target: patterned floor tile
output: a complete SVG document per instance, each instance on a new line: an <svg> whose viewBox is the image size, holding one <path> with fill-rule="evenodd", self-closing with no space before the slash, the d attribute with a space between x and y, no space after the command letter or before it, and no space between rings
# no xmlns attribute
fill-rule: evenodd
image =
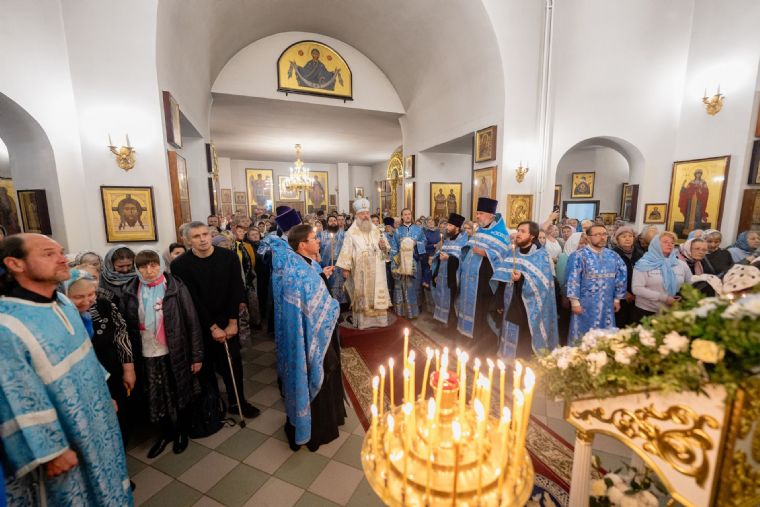
<svg viewBox="0 0 760 507"><path fill-rule="evenodd" d="M276 369L272 368L264 368L255 374L248 377L252 380L266 384L276 382L277 378L277 373Z"/></svg>
<svg viewBox="0 0 760 507"><path fill-rule="evenodd" d="M301 497L294 507L339 507L339 505L324 498L314 494L307 491Z"/></svg>
<svg viewBox="0 0 760 507"><path fill-rule="evenodd" d="M253 451L243 462L271 474L275 472L285 461L293 455L293 451L291 451L287 443L274 438L269 438Z"/></svg>
<svg viewBox="0 0 760 507"><path fill-rule="evenodd" d="M266 366L266 367L274 365L277 361L276 357L274 353L267 352L259 355L251 360L251 363L262 366Z"/></svg>
<svg viewBox="0 0 760 507"><path fill-rule="evenodd" d="M268 435L271 435L282 427L286 419L286 413L276 410L270 408L262 411L262 413L256 418L248 421L247 427Z"/></svg>
<svg viewBox="0 0 760 507"><path fill-rule="evenodd" d="M268 436L246 427L229 438L215 449L217 451L239 461L243 460L248 456L265 441L269 438Z"/></svg>
<svg viewBox="0 0 760 507"><path fill-rule="evenodd" d="M363 476L362 472L352 467L336 461L330 461L320 473L307 490L344 506L350 499Z"/></svg>
<svg viewBox="0 0 760 507"><path fill-rule="evenodd" d="M360 453L363 441L363 437L351 434L341 448L337 451L333 457L333 459L340 462L351 466L357 469L362 469Z"/></svg>
<svg viewBox="0 0 760 507"><path fill-rule="evenodd" d="M259 405L267 406L267 407L282 399L279 389L275 386L267 385L251 396L248 396L248 400L252 403Z"/></svg>
<svg viewBox="0 0 760 507"><path fill-rule="evenodd" d="M273 341L258 341L253 343L251 347L252 350L257 351L266 352L270 352L275 350L275 345Z"/></svg>
<svg viewBox="0 0 760 507"><path fill-rule="evenodd" d="M323 456L310 452L303 447L300 451L295 453L283 463L274 475L279 478L304 489L308 488L311 484L322 471L329 461L328 459Z"/></svg>
<svg viewBox="0 0 760 507"><path fill-rule="evenodd" d="M127 453L126 457L128 472L130 477L134 476L144 469L147 465L143 462L134 457Z"/></svg>
<svg viewBox="0 0 760 507"><path fill-rule="evenodd" d="M380 499L371 487L365 478L363 478L355 490L351 498L347 504L347 507L381 507L385 505Z"/></svg>
<svg viewBox="0 0 760 507"><path fill-rule="evenodd" d="M169 476L151 467L147 467L132 478L133 482L137 485L133 495L135 504L140 505L169 484L173 479Z"/></svg>
<svg viewBox="0 0 760 507"><path fill-rule="evenodd" d="M160 458L151 466L173 477L178 477L210 452L208 448L191 441L185 451L179 455L172 452L165 451Z"/></svg>
<svg viewBox="0 0 760 507"><path fill-rule="evenodd" d="M339 430L339 434L338 438L327 444L320 446L316 452L319 454L332 459L333 456L339 449L348 438L350 434L344 431Z"/></svg>
<svg viewBox="0 0 760 507"><path fill-rule="evenodd" d="M178 481L173 481L162 489L143 504L146 507L188 507L192 506L202 497L202 493Z"/></svg>
<svg viewBox="0 0 760 507"><path fill-rule="evenodd" d="M230 425L225 425L213 435L203 438L193 439L193 441L206 447L212 449L214 449L220 445L230 437L239 431L240 429L239 425L229 426Z"/></svg>
<svg viewBox="0 0 760 507"><path fill-rule="evenodd" d="M281 480L275 477L271 477L248 501L244 507L292 507L304 493L303 489Z"/></svg>
<svg viewBox="0 0 760 507"><path fill-rule="evenodd" d="M200 500L193 505L193 507L226 507L220 503L206 496L202 496Z"/></svg>
<svg viewBox="0 0 760 507"><path fill-rule="evenodd" d="M244 464L239 464L206 493L208 496L220 502L226 506L233 507L237 507L242 505L268 480L269 475Z"/></svg>
<svg viewBox="0 0 760 507"><path fill-rule="evenodd" d="M228 457L216 452L212 451L181 475L179 476L179 480L204 493L211 489L216 483L230 471L238 465L238 462Z"/></svg>

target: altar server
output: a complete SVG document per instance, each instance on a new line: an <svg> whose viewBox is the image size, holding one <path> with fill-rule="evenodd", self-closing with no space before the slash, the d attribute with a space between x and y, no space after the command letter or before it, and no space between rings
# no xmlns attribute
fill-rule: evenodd
<svg viewBox="0 0 760 507"><path fill-rule="evenodd" d="M405 208L401 214L401 223L395 232L391 250L392 270L394 281L393 304L397 315L412 319L417 317L420 312L420 303L422 272L420 259L424 256L426 242L424 233L420 226L416 225L413 221L411 209Z"/></svg>

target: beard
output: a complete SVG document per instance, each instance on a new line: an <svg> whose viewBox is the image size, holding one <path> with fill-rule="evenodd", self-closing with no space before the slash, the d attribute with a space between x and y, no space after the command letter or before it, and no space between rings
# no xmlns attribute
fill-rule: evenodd
<svg viewBox="0 0 760 507"><path fill-rule="evenodd" d="M327 232L336 233L339 231L339 227L336 223L336 225L329 225L329 223L326 227Z"/></svg>
<svg viewBox="0 0 760 507"><path fill-rule="evenodd" d="M371 231L373 227L374 227L370 219L364 220L357 218L356 223L361 232L366 233L372 232Z"/></svg>

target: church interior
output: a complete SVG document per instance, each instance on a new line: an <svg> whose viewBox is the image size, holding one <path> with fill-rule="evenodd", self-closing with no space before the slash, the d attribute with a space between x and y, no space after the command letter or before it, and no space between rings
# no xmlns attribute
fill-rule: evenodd
<svg viewBox="0 0 760 507"><path fill-rule="evenodd" d="M571 234L586 220L601 228L670 231L678 245L707 230L719 231L723 250L754 237L759 250L760 192L760 3L755 0L351 0L134 0L0 0L3 24L0 30L0 223L6 236L27 231L49 235L71 256L93 251L102 257L117 244L162 251L182 240L181 225L214 217L221 228L240 216L266 221L288 206L305 219L366 211L397 224L405 208L424 230L429 217L445 221L453 212L475 228L483 199L497 201L496 212L510 234L527 221L560 225L576 218ZM241 343L246 399L262 413L245 424L227 424L211 436L192 439L184 452L147 457L156 433L150 424L135 429L125 445L134 505L219 506L528 505L532 506L661 505L750 507L760 505L760 364L721 366L706 358L697 362L706 384L685 388L674 380L661 391L607 390L584 372L588 396L570 393L576 361L561 327L556 352L522 361L526 370L496 353L474 365L473 337L443 332L420 288L419 316L391 315L387 327L355 330L340 317L340 355L347 416L337 438L313 452L289 448L275 335L264 328ZM683 292L682 312L720 308L736 342L726 338L719 357L760 358L758 302L738 317L725 317L739 300L751 301L755 287L705 305ZM472 422L461 445L458 419L443 432L445 471L431 454L412 455L417 436L428 436L426 395L418 402L414 387L427 389L439 410L472 402ZM713 327L681 326L670 315L647 320L661 347L670 347L664 324L694 339L722 334ZM440 373L445 346L462 395L454 402ZM395 426L425 428L394 437L394 426L377 413L396 407ZM644 344L647 325L625 335ZM629 365L615 348L603 360ZM431 359L440 387L426 383ZM444 478L430 490L431 467ZM625 474L648 470L644 482ZM373 385L382 368L383 388ZM506 255L518 262L513 243Z"/></svg>

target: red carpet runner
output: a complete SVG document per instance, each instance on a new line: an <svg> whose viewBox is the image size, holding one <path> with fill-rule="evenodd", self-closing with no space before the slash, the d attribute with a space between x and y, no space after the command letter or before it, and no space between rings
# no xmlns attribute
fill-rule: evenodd
<svg viewBox="0 0 760 507"><path fill-rule="evenodd" d="M403 386L401 359L403 352L403 328L410 327L409 349L415 351L416 357L415 366L419 393L424 368L426 347L436 348L437 344L406 319L398 318L393 324L385 328L360 330L341 327L340 331L342 350L342 367L347 393L364 428L368 428L370 407L372 395L371 377L378 374L378 368L383 363L388 371L388 359L393 357L395 362L394 377L395 405L401 404L400 396ZM538 500L537 505L552 505L552 501L559 505L566 505L572 468L572 446L560 437L535 417L531 417L528 433L527 444L536 472L536 483L533 498ZM388 406L390 402L390 379L386 378L384 402ZM551 500L544 498L545 493L551 494ZM494 415L499 410L495 406Z"/></svg>

